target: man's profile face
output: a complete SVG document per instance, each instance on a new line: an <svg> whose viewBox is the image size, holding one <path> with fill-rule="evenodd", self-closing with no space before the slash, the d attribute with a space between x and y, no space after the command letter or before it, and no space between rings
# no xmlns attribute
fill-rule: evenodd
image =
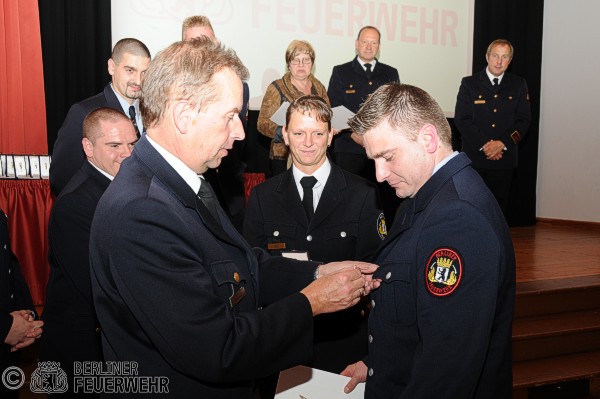
<svg viewBox="0 0 600 399"><path fill-rule="evenodd" d="M285 142L289 147L294 165L300 170L307 174L311 174L321 166L325 162L327 147L331 144L333 133L328 127L327 122L318 121L314 112L309 112L303 113L296 111L291 114L289 125L283 128L283 137Z"/></svg>
<svg viewBox="0 0 600 399"><path fill-rule="evenodd" d="M379 50L380 42L379 34L375 29L367 28L362 31L358 39L356 40L355 45L358 55L363 61L368 62L373 61L377 54Z"/></svg>
<svg viewBox="0 0 600 399"><path fill-rule="evenodd" d="M88 160L96 166L112 176L116 176L122 161L130 156L134 146L138 139L132 123L129 120L121 119L116 122L102 121L100 123L101 134L96 135L93 143L88 138L83 138L82 143L84 151Z"/></svg>
<svg viewBox="0 0 600 399"><path fill-rule="evenodd" d="M414 197L419 190L431 176L435 164L429 156L422 141L422 137L420 133L415 141L410 140L395 127L390 126L387 120L367 132L364 136L364 143L368 157L375 161L377 181L382 182L386 181L395 191L396 195L400 198Z"/></svg>
<svg viewBox="0 0 600 399"><path fill-rule="evenodd" d="M186 41L196 38L199 38L203 36L207 37L214 42L218 41L217 40L214 34L213 30L208 27L202 26L195 26L197 27L192 27L185 30L183 40Z"/></svg>
<svg viewBox="0 0 600 399"><path fill-rule="evenodd" d="M228 152L232 148L234 141L244 139L245 135L242 123L239 117L240 110L242 106L242 80L227 67L214 74L213 79L216 88L220 91L218 100L210 104L203 110L195 110L190 125L183 147L182 159L186 165L197 173L203 173L209 168L214 168L218 167L223 157L227 156Z"/></svg>
<svg viewBox="0 0 600 399"><path fill-rule="evenodd" d="M492 48L489 54L486 54L486 58L488 65L488 70L495 76L501 76L507 69L512 59L510 53L510 46L502 44L501 45L497 45Z"/></svg>
<svg viewBox="0 0 600 399"><path fill-rule="evenodd" d="M117 64L113 59L109 59L108 64L108 69L109 73L112 77L112 85L115 91L128 101L130 105L141 96L141 84L144 76L150 64L150 58L142 56L136 56L129 53L124 53L120 60Z"/></svg>

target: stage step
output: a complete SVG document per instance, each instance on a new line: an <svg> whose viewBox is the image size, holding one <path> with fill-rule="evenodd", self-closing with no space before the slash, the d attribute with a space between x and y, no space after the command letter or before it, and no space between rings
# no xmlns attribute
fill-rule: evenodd
<svg viewBox="0 0 600 399"><path fill-rule="evenodd" d="M528 392L533 388L570 383L574 381L586 381L600 376L600 275L548 280L517 283L515 310L515 318L513 324L513 398L528 398Z"/></svg>
<svg viewBox="0 0 600 399"><path fill-rule="evenodd" d="M600 350L600 309L520 318L514 320L513 329L513 361L519 361L558 356L566 354Z"/></svg>

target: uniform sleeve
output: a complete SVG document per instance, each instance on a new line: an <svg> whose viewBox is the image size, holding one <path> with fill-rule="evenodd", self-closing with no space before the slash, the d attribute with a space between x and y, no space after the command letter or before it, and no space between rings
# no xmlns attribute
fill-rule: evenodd
<svg viewBox="0 0 600 399"><path fill-rule="evenodd" d="M82 130L83 121L86 115L85 111L80 104L74 104L70 109L58 133L53 149L49 176L51 191L57 196L80 167L84 160L82 145L81 141L83 137Z"/></svg>
<svg viewBox="0 0 600 399"><path fill-rule="evenodd" d="M330 78L328 87L327 92L329 98L330 104L332 108L337 106L344 105L343 90L344 92L343 84L342 80L339 74L339 67L334 67Z"/></svg>
<svg viewBox="0 0 600 399"><path fill-rule="evenodd" d="M486 136L480 131L474 121L474 95L469 87L468 78L463 78L460 86L455 109L455 117L454 121L456 126L460 132L462 140L469 142L471 148L482 148L488 140Z"/></svg>
<svg viewBox="0 0 600 399"><path fill-rule="evenodd" d="M359 234L357 242L356 251L354 259L362 261L371 261L375 252L381 243L385 235L384 231L385 227L385 220L376 188L370 185L365 196L365 200L360 211Z"/></svg>
<svg viewBox="0 0 600 399"><path fill-rule="evenodd" d="M312 346L312 310L306 296L296 292L262 310L236 311L217 293L227 289L227 285L219 285L216 280L226 271L237 270L237 266L226 258L211 264L205 264L206 253L214 250L215 241L209 231L199 232L196 224L190 225L189 220L180 213L168 209L163 202L149 199L138 199L125 208L114 227L108 246L109 250L110 274L122 300L147 338L168 363L181 372L204 381L217 383L247 380L266 375L308 360ZM160 251L155 247L160 241ZM281 352L286 349L285 357Z"/></svg>
<svg viewBox="0 0 600 399"><path fill-rule="evenodd" d="M273 138L277 129L278 125L270 120L273 115L281 105L281 96L272 82L268 87L264 96L259 113L257 124L257 128L260 133L268 137Z"/></svg>
<svg viewBox="0 0 600 399"><path fill-rule="evenodd" d="M515 121L514 128L509 133L510 137L506 138L508 143L511 139L516 144L522 140L530 126L531 120L531 112L528 89L525 79L522 79L522 83L518 95L518 103L516 109ZM517 131L517 135L513 133Z"/></svg>
<svg viewBox="0 0 600 399"><path fill-rule="evenodd" d="M416 307L419 336L419 344L415 351L413 365L408 383L400 398L468 398L474 391L488 353L496 309L501 273L506 272L504 254L500 241L493 228L474 207L468 204L457 200L439 206L426 220L417 245L416 262ZM448 285L440 284L440 291L428 283L437 278L445 281ZM449 265L453 254L457 255L449 274L444 274L444 267ZM407 306L403 303L396 303L396 307ZM441 253L449 255L444 260L444 256L438 257Z"/></svg>

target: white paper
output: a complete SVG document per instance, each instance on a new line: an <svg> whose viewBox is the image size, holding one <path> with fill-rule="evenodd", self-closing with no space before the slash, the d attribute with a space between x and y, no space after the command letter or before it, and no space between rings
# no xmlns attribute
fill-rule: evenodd
<svg viewBox="0 0 600 399"><path fill-rule="evenodd" d="M40 160L39 156L35 155L29 155L30 174L31 178L35 179L39 179L41 177L40 172Z"/></svg>
<svg viewBox="0 0 600 399"><path fill-rule="evenodd" d="M14 165L16 176L21 179L28 177L28 167L25 156L14 156Z"/></svg>
<svg viewBox="0 0 600 399"><path fill-rule="evenodd" d="M309 259L308 252L306 251L282 251L280 256L284 257L303 261L308 261Z"/></svg>
<svg viewBox="0 0 600 399"><path fill-rule="evenodd" d="M332 108L333 114L331 123L333 129L337 131L343 130L349 128L348 123L348 119L354 116L355 114L342 105Z"/></svg>
<svg viewBox="0 0 600 399"><path fill-rule="evenodd" d="M51 156L45 155L47 156L41 156L40 159L40 174L42 179L49 179L49 172L51 160Z"/></svg>
<svg viewBox="0 0 600 399"><path fill-rule="evenodd" d="M350 394L345 394L343 389L350 379L349 377L303 366L298 366L281 372L276 390L275 399L360 399L364 398L364 383L359 384Z"/></svg>
<svg viewBox="0 0 600 399"><path fill-rule="evenodd" d="M277 124L279 126L285 126L286 124L286 113L290 103L286 101L287 102L283 102L276 112L271 116L270 120Z"/></svg>

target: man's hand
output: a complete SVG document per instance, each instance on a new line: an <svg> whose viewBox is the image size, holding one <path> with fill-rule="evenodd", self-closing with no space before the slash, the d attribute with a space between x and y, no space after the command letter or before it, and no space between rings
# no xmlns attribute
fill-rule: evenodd
<svg viewBox="0 0 600 399"><path fill-rule="evenodd" d="M10 330L4 342L11 346L11 350L12 352L25 347L33 343L37 338L41 337L42 331L43 321L39 320L35 321L32 316L30 311L26 310L20 310L18 311L14 311L10 313L14 319Z"/></svg>
<svg viewBox="0 0 600 399"><path fill-rule="evenodd" d="M341 262L333 262L319 266L318 276L325 276L338 271L348 269L359 269L365 278L365 285L364 287L365 291L362 295L367 295L374 289L378 288L380 284L380 280L376 279L372 279L372 274L377 270L378 266L374 264L358 261L343 261Z"/></svg>
<svg viewBox="0 0 600 399"><path fill-rule="evenodd" d="M360 297L365 294L365 278L357 267L357 269L351 268L320 277L302 290L301 293L305 295L311 304L313 315L325 313L330 313L345 309L354 305L359 302Z"/></svg>
<svg viewBox="0 0 600 399"><path fill-rule="evenodd" d="M341 375L351 378L344 388L344 392L347 394L353 391L359 383L363 383L366 381L367 371L367 367L365 363L361 361L350 365L348 365L341 373Z"/></svg>
<svg viewBox="0 0 600 399"><path fill-rule="evenodd" d="M487 159L492 160L497 160L501 159L505 147L504 143L498 140L491 140L485 144L482 149Z"/></svg>

